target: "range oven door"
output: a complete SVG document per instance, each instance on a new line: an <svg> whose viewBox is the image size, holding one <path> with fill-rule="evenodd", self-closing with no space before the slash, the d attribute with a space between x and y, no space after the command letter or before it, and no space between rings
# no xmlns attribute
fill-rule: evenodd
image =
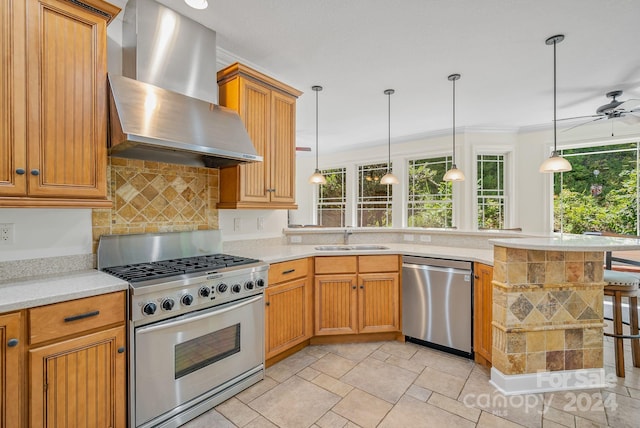
<svg viewBox="0 0 640 428"><path fill-rule="evenodd" d="M135 424L139 426L194 399L203 394L257 367L264 367L264 299L262 294L253 297L141 327L135 329Z"/></svg>

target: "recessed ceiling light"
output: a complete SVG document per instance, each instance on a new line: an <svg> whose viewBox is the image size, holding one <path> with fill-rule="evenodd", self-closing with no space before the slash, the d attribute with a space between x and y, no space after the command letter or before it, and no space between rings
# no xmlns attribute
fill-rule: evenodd
<svg viewBox="0 0 640 428"><path fill-rule="evenodd" d="M185 0L185 3L191 7L195 9L200 9L198 10L206 9L208 6L208 1L206 0Z"/></svg>

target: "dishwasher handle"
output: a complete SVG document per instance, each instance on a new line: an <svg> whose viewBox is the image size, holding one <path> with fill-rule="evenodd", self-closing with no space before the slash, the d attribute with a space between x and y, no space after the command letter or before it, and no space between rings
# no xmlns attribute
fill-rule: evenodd
<svg viewBox="0 0 640 428"><path fill-rule="evenodd" d="M432 271L439 272L459 274L467 275L471 275L471 270L460 269L456 268L436 266L427 265L423 265L403 263L403 268L416 269L428 271Z"/></svg>

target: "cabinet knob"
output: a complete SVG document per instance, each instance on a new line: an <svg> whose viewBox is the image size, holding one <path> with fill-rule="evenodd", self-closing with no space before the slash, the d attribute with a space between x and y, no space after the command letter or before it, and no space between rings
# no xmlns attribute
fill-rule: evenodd
<svg viewBox="0 0 640 428"><path fill-rule="evenodd" d="M14 347L18 345L19 344L19 340L15 338L13 338L8 340L7 345L9 347Z"/></svg>
<svg viewBox="0 0 640 428"><path fill-rule="evenodd" d="M266 301L268 302L265 302L265 306L270 306L270 302Z"/></svg>
<svg viewBox="0 0 640 428"><path fill-rule="evenodd" d="M477 275L474 275L474 279L479 279L481 278Z"/></svg>
<svg viewBox="0 0 640 428"><path fill-rule="evenodd" d="M125 352L125 347L119 347L117 350L117 352L121 354Z"/></svg>
<svg viewBox="0 0 640 428"><path fill-rule="evenodd" d="M354 285L353 287L352 285L352 289L356 290L354 289L358 288Z"/></svg>
<svg viewBox="0 0 640 428"><path fill-rule="evenodd" d="M16 169L16 174L20 175L24 175L26 173L25 169L21 168Z"/></svg>
<svg viewBox="0 0 640 428"><path fill-rule="evenodd" d="M360 285L360 289L364 289L364 285Z"/></svg>
<svg viewBox="0 0 640 428"><path fill-rule="evenodd" d="M40 174L39 170L37 169L32 169L30 172L32 175L37 176Z"/></svg>

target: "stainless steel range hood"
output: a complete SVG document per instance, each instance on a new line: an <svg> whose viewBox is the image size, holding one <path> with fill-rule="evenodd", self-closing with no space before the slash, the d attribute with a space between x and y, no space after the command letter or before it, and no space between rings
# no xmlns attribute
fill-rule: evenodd
<svg viewBox="0 0 640 428"><path fill-rule="evenodd" d="M109 152L111 156L208 167L219 167L254 161L261 161L238 114L234 111L217 105L216 66L216 36L215 32L152 0L130 0L126 6L123 25L123 76L109 75L110 96L109 111Z"/></svg>

